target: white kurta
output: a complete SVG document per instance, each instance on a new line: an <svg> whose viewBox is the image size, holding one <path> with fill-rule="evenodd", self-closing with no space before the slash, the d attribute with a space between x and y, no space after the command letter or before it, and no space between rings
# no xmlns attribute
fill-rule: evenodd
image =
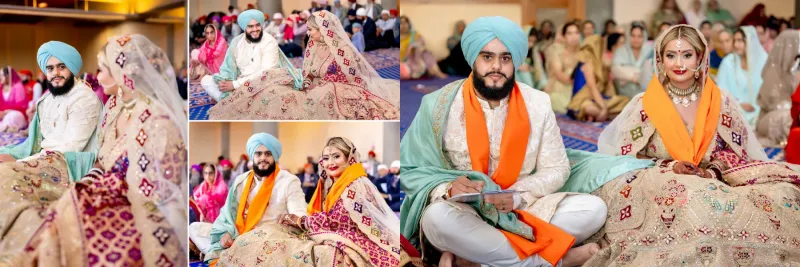
<svg viewBox="0 0 800 267"><path fill-rule="evenodd" d="M273 21L269 23L269 24L266 28L265 32L272 36L278 43L278 44L282 44L284 43L283 38L284 34L284 30L286 25L285 23L277 24Z"/></svg>
<svg viewBox="0 0 800 267"><path fill-rule="evenodd" d="M269 69L278 67L280 64L280 51L277 40L271 35L264 31L260 42L256 43L249 42L245 36L246 33L233 38L239 38L238 44L227 49L235 49L231 52L235 55L235 64L239 70L239 76L232 82L234 89L240 89L247 80L253 79ZM206 75L201 80L201 85L211 97L220 102L222 93L217 85L214 81L212 75ZM230 59L226 56L226 61Z"/></svg>
<svg viewBox="0 0 800 267"><path fill-rule="evenodd" d="M390 30L393 30L395 25L395 19L393 18L389 18L388 20L384 20L380 19L375 22L377 27L381 29L382 29L383 32Z"/></svg>
<svg viewBox="0 0 800 267"><path fill-rule="evenodd" d="M45 94L41 99L37 110L39 118L39 125L42 138L41 146L43 150L47 150L63 152L70 152L93 151L97 146L96 135L95 131L103 110L103 105L93 90L82 81L76 79L74 87L66 95L55 96L50 93Z"/></svg>
<svg viewBox="0 0 800 267"><path fill-rule="evenodd" d="M531 128L524 161L516 183L508 189L526 191L515 198L515 209L523 210L549 222L576 237L576 244L582 242L603 226L607 210L604 202L597 197L583 194L556 193L569 178L570 167L559 129L547 94L518 82L528 111ZM473 262L494 266L549 266L538 254L521 260L503 234L483 221L475 210L466 204L442 201L447 189L447 183L438 186L430 193L431 203L426 209L421 220L423 235L439 251L447 251ZM448 114L443 143L444 153L457 170L472 170L467 143L462 88L458 92ZM479 99L486 121L490 143L489 174L493 174L499 164L501 140L508 112L508 99L501 100L500 105L492 109L487 101Z"/></svg>
<svg viewBox="0 0 800 267"><path fill-rule="evenodd" d="M299 178L285 170L281 170L277 175L269 202L268 206L260 221L255 227L256 228L266 224L275 223L279 223L280 216L284 214L293 214L299 216L306 216L307 205ZM206 253L211 244L210 233L213 227L213 223L195 222L190 225L189 232L191 241L202 251ZM246 178L253 171L248 171L235 178L233 185L236 200L241 199L242 192L246 183ZM263 182L256 179L248 196L248 204L255 197ZM245 205L245 203L239 203L239 205Z"/></svg>

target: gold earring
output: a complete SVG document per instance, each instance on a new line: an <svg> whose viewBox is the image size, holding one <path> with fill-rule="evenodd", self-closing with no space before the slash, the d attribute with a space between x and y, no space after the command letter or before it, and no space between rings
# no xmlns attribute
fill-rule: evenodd
<svg viewBox="0 0 800 267"><path fill-rule="evenodd" d="M700 70L696 71L695 70L694 77L695 79L699 79L699 73L698 75L699 71Z"/></svg>

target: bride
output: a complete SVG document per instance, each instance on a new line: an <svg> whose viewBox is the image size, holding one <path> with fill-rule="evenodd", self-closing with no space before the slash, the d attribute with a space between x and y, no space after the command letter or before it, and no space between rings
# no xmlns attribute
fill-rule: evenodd
<svg viewBox="0 0 800 267"><path fill-rule="evenodd" d="M282 120L399 120L399 81L381 78L353 45L338 19L334 14L324 10L313 13L308 19L308 34L310 39L306 48L302 77L296 77L290 67L271 69L254 79L244 83L246 88L234 91L209 110L210 119L240 120L257 119Z"/></svg>

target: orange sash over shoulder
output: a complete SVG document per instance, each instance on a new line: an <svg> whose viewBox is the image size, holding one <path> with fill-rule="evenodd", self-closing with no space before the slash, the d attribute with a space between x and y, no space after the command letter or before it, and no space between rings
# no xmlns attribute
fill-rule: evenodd
<svg viewBox="0 0 800 267"><path fill-rule="evenodd" d="M714 142L721 108L721 91L712 80L707 78L700 98L694 126L694 131L691 137L673 103L657 77L652 78L642 98L644 110L663 140L664 146L674 160L690 162L697 165L701 162L710 145Z"/></svg>
<svg viewBox="0 0 800 267"><path fill-rule="evenodd" d="M309 215L323 211L329 211L333 207L347 187L358 178L367 176L362 164L352 164L345 169L339 178L336 179L329 192L326 198L332 201L325 201L323 208L322 190L324 190L323 179L319 179L317 187L313 196L312 197L307 209Z"/></svg>
<svg viewBox="0 0 800 267"><path fill-rule="evenodd" d="M499 165L490 178L504 190L517 182L524 160L531 129L528 111L519 87L516 83L508 99L508 112L501 141ZM500 230L506 237L521 259L537 254L555 266L559 261L573 245L575 238L562 230L532 215L520 210L514 210L520 220L533 228L536 241L534 242L512 233ZM473 77L469 76L463 84L463 93L465 118L469 153L473 170L488 174L489 170L490 146L485 117L473 85Z"/></svg>
<svg viewBox="0 0 800 267"><path fill-rule="evenodd" d="M275 170L269 177L265 177L263 182L252 202L248 206L247 202L254 179L254 172L251 171L246 180L245 187L244 185L237 210L236 227L240 235L241 235L253 229L262 218L264 213L268 206L271 196L277 175L280 171L280 168L276 166ZM247 217L244 217L245 207L247 205Z"/></svg>

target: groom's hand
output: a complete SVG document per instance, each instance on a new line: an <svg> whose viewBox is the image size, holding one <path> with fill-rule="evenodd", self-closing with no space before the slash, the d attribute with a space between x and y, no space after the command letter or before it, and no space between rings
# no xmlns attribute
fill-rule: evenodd
<svg viewBox="0 0 800 267"><path fill-rule="evenodd" d="M501 212L506 213L511 212L514 208L514 202L513 195L509 194L503 194L499 195L487 195L484 202L492 204Z"/></svg>
<svg viewBox="0 0 800 267"><path fill-rule="evenodd" d="M218 86L221 92L229 92L233 90L234 89L232 81L220 81L218 84Z"/></svg>
<svg viewBox="0 0 800 267"><path fill-rule="evenodd" d="M474 193L480 193L484 185L483 181L472 181L468 179L468 178L464 176L459 176L453 183L450 189L450 196L453 197L463 194Z"/></svg>
<svg viewBox="0 0 800 267"><path fill-rule="evenodd" d="M228 233L224 233L220 240L222 247L227 249L233 245L233 239L232 239L230 234Z"/></svg>

